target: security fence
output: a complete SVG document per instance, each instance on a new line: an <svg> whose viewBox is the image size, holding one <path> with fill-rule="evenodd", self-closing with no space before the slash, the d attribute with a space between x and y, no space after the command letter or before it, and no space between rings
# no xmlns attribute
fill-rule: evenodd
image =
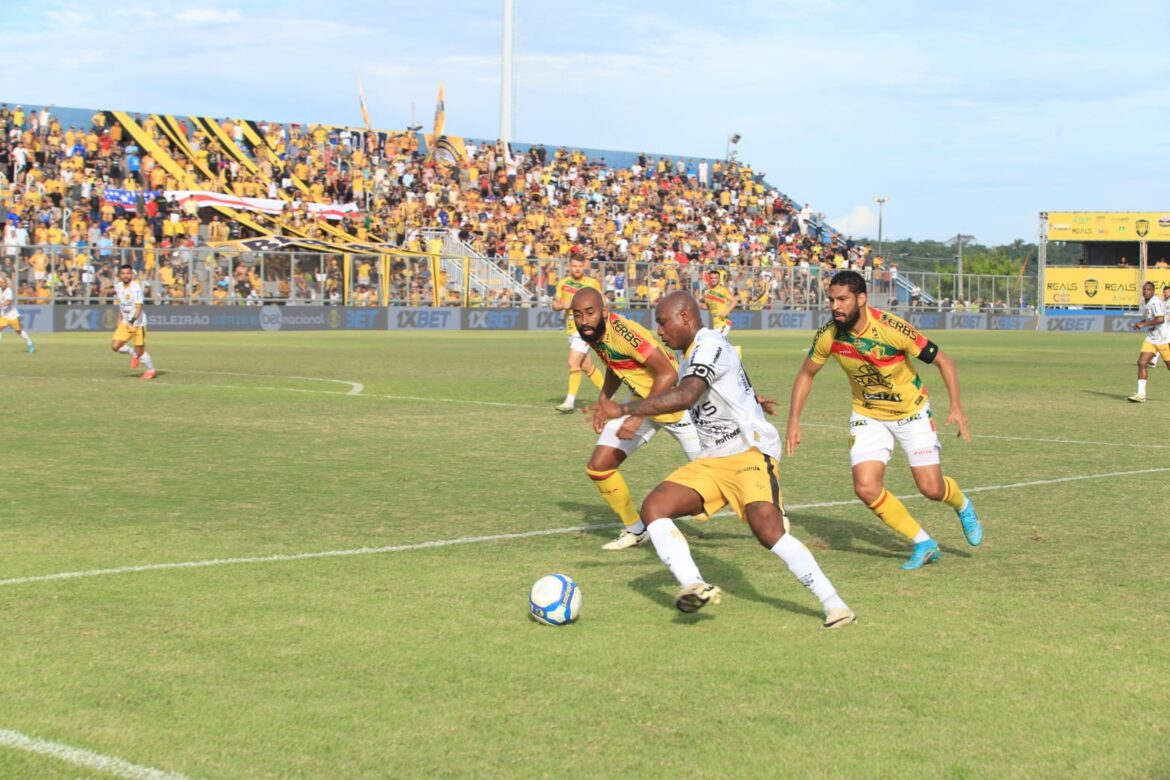
<svg viewBox="0 0 1170 780"><path fill-rule="evenodd" d="M547 307L568 269L567 259L492 259L444 248L431 254L411 253L389 246L375 254L226 250L210 247L93 247L0 245L0 271L9 277L20 302L28 304L95 304L110 301L119 265L131 264L152 305L341 305L363 307L465 307L488 308ZM591 263L588 273L601 281L606 298L617 308L649 308L666 292L684 289L698 296L712 284L724 284L735 294L740 311L806 311L824 308L827 283L837 268L816 265L718 264L605 260ZM870 304L894 310L1028 314L1037 312L1037 285L1034 277L900 271L892 268L859 269L868 281Z"/></svg>

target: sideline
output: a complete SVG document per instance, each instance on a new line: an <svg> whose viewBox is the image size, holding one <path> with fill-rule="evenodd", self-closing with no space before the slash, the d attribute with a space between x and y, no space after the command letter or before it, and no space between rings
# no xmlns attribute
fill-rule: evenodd
<svg viewBox="0 0 1170 780"><path fill-rule="evenodd" d="M520 539L612 528L619 524L614 522L510 533L464 537L398 545L248 557L237 557L178 562L146 564L0 579L0 587L5 587L73 579L169 570L207 568L219 566L287 562L327 558L379 554ZM1092 480L1170 472L1170 467L1158 467L1138 470L1079 475L1006 484L963 488L965 493L979 493ZM790 505L785 508L793 511L851 505L859 502L855 497L850 499ZM923 499L919 493L897 496L902 500Z"/></svg>
<svg viewBox="0 0 1170 780"><path fill-rule="evenodd" d="M131 780L191 780L185 775L134 764L119 758L105 755L59 743L28 736L18 732L0 728L0 746L29 753L44 755L70 764L102 772Z"/></svg>

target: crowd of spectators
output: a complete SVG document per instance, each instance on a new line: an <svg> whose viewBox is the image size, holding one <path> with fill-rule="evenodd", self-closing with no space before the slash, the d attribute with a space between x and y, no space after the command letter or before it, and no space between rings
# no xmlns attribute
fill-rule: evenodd
<svg viewBox="0 0 1170 780"><path fill-rule="evenodd" d="M766 183L763 174L739 163L639 155L629 167L615 167L576 150L537 147L513 155L494 144L469 143L459 161L420 154L415 134L355 132L345 128L261 122L251 126L264 143L252 144L244 123L223 119L218 134L187 120L176 120L177 138L151 116L133 118L149 141L142 144L106 111L93 114L87 127L64 127L52 111L0 106L0 202L5 218L0 267L20 280L21 297L45 300L109 295L117 262L130 260L158 300L353 302L367 302L507 304L539 302L549 297L571 252L587 257L613 300L649 305L671 288L701 289L710 274L719 271L744 306L812 305L829 269L860 268L888 292L890 273L868 247L829 233L808 205L800 207ZM389 244L417 254L436 251L437 243L423 229L451 229L470 250L494 263L515 283L464 292L461 279L406 256L383 263L377 255L351 255L355 274L347 291L337 254L316 255L296 265L224 247L221 242L264 235ZM149 192L196 189L283 200L280 214L213 210ZM306 207L311 203L356 204L360 212L332 222L314 217ZM107 188L132 192L133 206L104 198Z"/></svg>

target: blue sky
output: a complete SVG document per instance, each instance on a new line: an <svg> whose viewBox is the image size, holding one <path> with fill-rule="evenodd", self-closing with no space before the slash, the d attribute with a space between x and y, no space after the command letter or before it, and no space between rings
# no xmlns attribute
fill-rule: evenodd
<svg viewBox="0 0 1170 780"><path fill-rule="evenodd" d="M740 156L792 197L810 204L846 233L877 236L876 194L888 196L883 229L887 238L941 239L962 231L987 244L1035 238L1040 210L1170 210L1170 2L963 2L794 0L775 2L642 2L568 3L516 0L515 140L564 145L719 157L731 132L741 133ZM482 137L498 135L501 3L493 0L431 3L353 2L84 2L0 0L0 101L359 125L355 80L361 75L375 126L405 129L412 115L429 128L438 82L445 82L448 133Z"/></svg>

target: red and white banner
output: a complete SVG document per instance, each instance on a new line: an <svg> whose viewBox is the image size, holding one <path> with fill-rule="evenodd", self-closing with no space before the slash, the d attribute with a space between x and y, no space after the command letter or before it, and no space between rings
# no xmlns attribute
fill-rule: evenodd
<svg viewBox="0 0 1170 780"><path fill-rule="evenodd" d="M228 194L203 191L172 191L165 191L163 196L169 201L173 195L177 202L181 203L192 198L202 207L218 206L236 209L261 212L271 214L281 214L292 202L277 199L242 197ZM300 208L312 215L338 221L348 215L356 215L360 211L355 203L341 204L323 204L301 201Z"/></svg>

